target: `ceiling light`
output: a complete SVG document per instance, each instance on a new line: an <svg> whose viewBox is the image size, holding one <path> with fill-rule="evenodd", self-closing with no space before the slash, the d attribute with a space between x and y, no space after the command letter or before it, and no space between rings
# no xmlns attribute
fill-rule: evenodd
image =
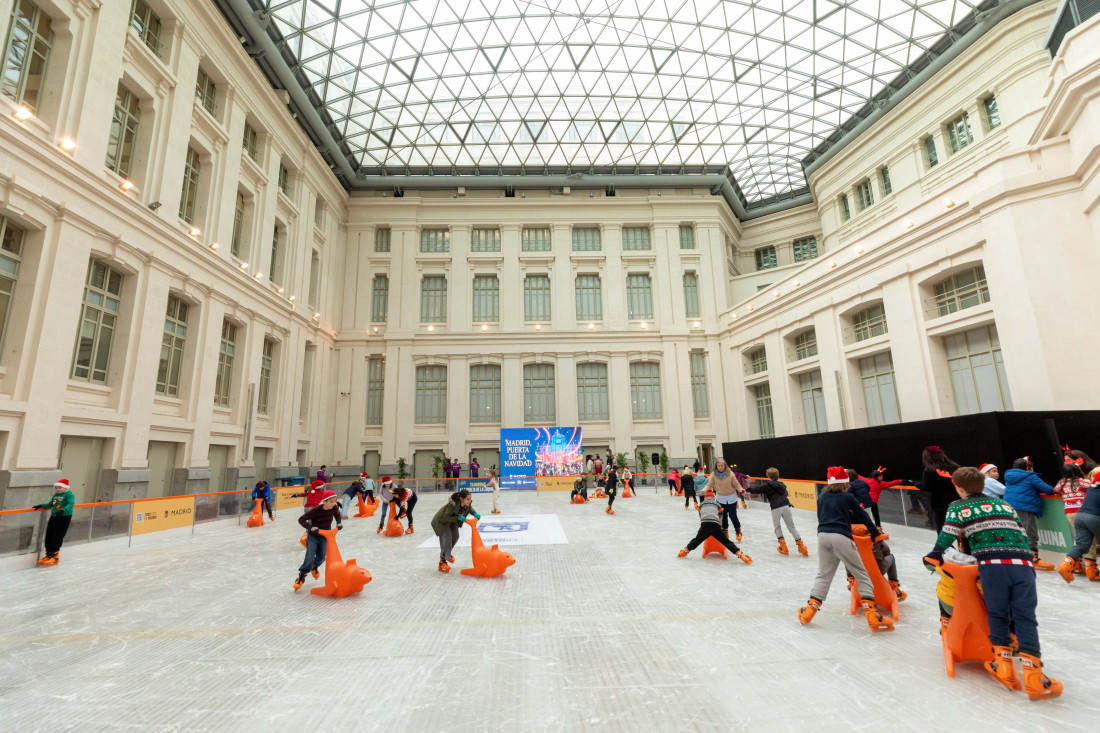
<svg viewBox="0 0 1100 733"><path fill-rule="evenodd" d="M858 255L862 255L865 251L862 245L857 245L854 249L855 254Z"/></svg>
<svg viewBox="0 0 1100 733"><path fill-rule="evenodd" d="M799 288L800 284L798 280L794 280L793 282L793 286L797 288L798 286Z"/></svg>
<svg viewBox="0 0 1100 733"><path fill-rule="evenodd" d="M60 141L59 146L63 151L69 152L76 148L76 143L70 138L65 137Z"/></svg>
<svg viewBox="0 0 1100 733"><path fill-rule="evenodd" d="M753 306L752 305L748 305L747 308L747 310L751 312L753 310Z"/></svg>
<svg viewBox="0 0 1100 733"><path fill-rule="evenodd" d="M487 331L488 329L488 325L486 324L482 324L481 329L483 331Z"/></svg>
<svg viewBox="0 0 1100 733"><path fill-rule="evenodd" d="M193 227L192 227L190 231L190 236L195 237L199 236L201 233L200 229Z"/></svg>
<svg viewBox="0 0 1100 733"><path fill-rule="evenodd" d="M217 250L220 246L221 245L217 242L213 242L209 245L211 250Z"/></svg>
<svg viewBox="0 0 1100 733"><path fill-rule="evenodd" d="M374 328L373 326L373 330L376 334L379 330L379 329L376 325Z"/></svg>
<svg viewBox="0 0 1100 733"><path fill-rule="evenodd" d="M120 185L120 189L124 191L128 191L133 188L134 184L128 180L123 180Z"/></svg>
<svg viewBox="0 0 1100 733"><path fill-rule="evenodd" d="M738 318L738 314L737 313L733 313L732 315L732 319L735 320Z"/></svg>
<svg viewBox="0 0 1100 733"><path fill-rule="evenodd" d="M944 197L946 198L943 199L943 204L946 208L950 209L951 208L955 205L953 201L949 198Z"/></svg>
<svg viewBox="0 0 1100 733"><path fill-rule="evenodd" d="M28 119L32 116L32 112L28 108L20 106L13 112L13 116L21 121L24 121Z"/></svg>

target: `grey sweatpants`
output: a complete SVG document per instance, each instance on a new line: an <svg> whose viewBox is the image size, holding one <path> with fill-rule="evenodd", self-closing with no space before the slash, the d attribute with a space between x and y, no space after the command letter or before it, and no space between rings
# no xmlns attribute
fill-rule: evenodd
<svg viewBox="0 0 1100 733"><path fill-rule="evenodd" d="M801 538L794 525L790 505L778 508L772 509L771 514L773 522L773 527L778 539L783 539L784 537L780 524L781 520L785 521L786 525L794 540L798 542Z"/></svg>
<svg viewBox="0 0 1100 733"><path fill-rule="evenodd" d="M441 559L446 560L452 555L453 549L459 540L460 534L460 525L456 523L449 526L439 535L439 539L441 551Z"/></svg>
<svg viewBox="0 0 1100 733"><path fill-rule="evenodd" d="M843 563L848 572L857 579L861 599L873 600L873 585L860 557L854 542L851 538L837 533L818 533L818 546L819 570L810 596L824 603L839 564Z"/></svg>
<svg viewBox="0 0 1100 733"><path fill-rule="evenodd" d="M1029 547L1033 554L1037 554L1038 550L1039 540L1037 525L1037 516L1034 512L1016 510L1019 518L1029 542Z"/></svg>
<svg viewBox="0 0 1100 733"><path fill-rule="evenodd" d="M1095 559L1089 557L1089 551L1097 546L1097 541L1100 537L1100 515L1077 513L1072 524L1075 530L1075 547L1069 551L1068 556L1079 560L1082 556L1088 559Z"/></svg>

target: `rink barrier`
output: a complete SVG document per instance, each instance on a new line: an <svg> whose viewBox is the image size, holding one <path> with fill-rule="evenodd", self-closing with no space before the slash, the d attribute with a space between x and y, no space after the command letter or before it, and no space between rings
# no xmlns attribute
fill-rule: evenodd
<svg viewBox="0 0 1100 733"><path fill-rule="evenodd" d="M134 536L172 529L179 529L208 522L236 518L241 525L252 512L251 487L240 490L74 504L73 520L65 540L66 544L83 543L126 537L130 545ZM15 539L14 547L0 546L0 557L35 554L39 560L50 510L22 509L0 510L0 539L9 535ZM1063 555L1074 543L1060 496L1043 495L1044 515L1039 518L1040 548ZM399 487L411 484L417 492L430 491L451 492L466 488L473 493L488 493L488 477L393 479ZM884 522L911 526L906 506L906 492L916 491L916 487L899 485L883 491L879 503ZM783 479L795 508L816 512L816 491L823 482L803 479ZM289 497L297 490L309 489L310 483L272 488L274 510L301 508L303 500ZM667 488L667 473L632 473L631 489L652 488L657 493ZM889 495L897 496L898 512L882 501ZM326 486L347 486L358 479L326 482ZM767 477L749 476L748 491ZM553 478L575 481L580 475ZM900 513L900 522L886 515ZM511 478L547 478L534 475ZM42 511L39 517L23 516ZM89 510L82 512L78 522L77 510ZM375 480L377 491L381 481ZM755 501L767 502L759 496Z"/></svg>

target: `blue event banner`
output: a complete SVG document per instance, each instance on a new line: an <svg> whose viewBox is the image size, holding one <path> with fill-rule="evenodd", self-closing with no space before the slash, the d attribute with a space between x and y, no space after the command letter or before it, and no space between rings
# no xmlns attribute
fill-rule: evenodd
<svg viewBox="0 0 1100 733"><path fill-rule="evenodd" d="M528 428L502 429L500 437L501 489L536 489L536 477L575 476L583 471L581 427L541 427Z"/></svg>

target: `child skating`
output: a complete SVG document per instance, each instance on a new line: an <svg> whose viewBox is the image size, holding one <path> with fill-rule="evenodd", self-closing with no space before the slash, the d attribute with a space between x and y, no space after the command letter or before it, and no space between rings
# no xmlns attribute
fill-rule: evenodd
<svg viewBox="0 0 1100 733"><path fill-rule="evenodd" d="M751 489L750 493L764 494L769 502L773 523L773 527L779 543L777 550L780 554L788 555L789 551L784 536L781 523L785 523L795 542L799 553L803 555L808 555L808 551L794 525L788 493L786 486L783 482L779 481L779 474L777 469L773 467L767 469L766 473L768 480Z"/></svg>
<svg viewBox="0 0 1100 733"><path fill-rule="evenodd" d="M689 507L692 502L694 502L697 510L698 506L698 501L696 493L696 475L694 469L685 468L681 473L681 486L685 500L685 510ZM700 487L705 486L705 475L703 482Z"/></svg>
<svg viewBox="0 0 1100 733"><path fill-rule="evenodd" d="M1010 690L1021 690L1021 681L1017 678L1012 636L1015 631L1023 674L1022 686L1030 699L1056 697L1062 693L1063 684L1043 674L1035 609L1037 605L1036 576L1029 539L1019 518L1011 506L1003 500L983 495L984 475L974 467L960 467L950 476L960 500L949 505L943 526L933 549L924 559L928 567L941 567L946 550L957 540L965 539L972 555L976 558L995 660L985 663L986 670L999 682Z"/></svg>
<svg viewBox="0 0 1100 733"><path fill-rule="evenodd" d="M398 513L395 517L399 520L403 518L407 518L408 526L404 534L411 534L414 532L413 519L413 510L418 500L416 492L410 488L395 488L393 493Z"/></svg>
<svg viewBox="0 0 1100 733"><path fill-rule="evenodd" d="M319 566L324 562L327 551L327 539L318 532L322 529L329 530L334 520L338 530L342 529L341 511L337 503L337 494L327 489L323 494L319 505L312 508L299 517L299 524L305 528L307 533L305 557L294 585L295 592L304 584L307 572L312 574L315 580L319 577Z"/></svg>
<svg viewBox="0 0 1100 733"><path fill-rule="evenodd" d="M494 469L490 469L489 474L489 479L488 484L492 492L492 514L500 514L499 506L500 484L500 480L496 470Z"/></svg>
<svg viewBox="0 0 1100 733"><path fill-rule="evenodd" d="M735 543L729 540L721 526L720 515L723 511L716 499L713 490L707 489L703 500L699 506L700 526L696 536L678 553L678 557L683 558L705 541L709 537L713 537L731 552L746 564L752 564L752 558L741 551Z"/></svg>
<svg viewBox="0 0 1100 733"><path fill-rule="evenodd" d="M811 621L825 600L839 564L843 563L849 574L855 577L868 625L874 631L893 630L894 619L879 612L876 608L872 583L860 557L852 536L852 524L864 524L873 539L885 539L854 495L848 493L848 475L843 467L835 466L828 469L826 490L818 496L818 540L819 570L806 606L799 610L799 620L804 625Z"/></svg>
<svg viewBox="0 0 1100 733"><path fill-rule="evenodd" d="M389 506L395 499L395 489L391 477L387 476L383 476L382 482L380 488L380 492L381 507L379 523L376 533L380 533L383 531Z"/></svg>
<svg viewBox="0 0 1100 733"><path fill-rule="evenodd" d="M722 458L716 462L714 471L704 484L704 488L699 488L699 476L706 476L701 471L696 477L696 493L701 496L705 494L706 490L713 490L716 499L722 510L722 528L728 538L728 523L732 521L738 542L742 540L741 526L737 513L738 501L744 496L745 490L744 485L738 481L735 474Z"/></svg>
<svg viewBox="0 0 1100 733"><path fill-rule="evenodd" d="M42 566L55 565L59 564L59 553L70 524L75 503L75 496L70 489L68 479L59 479L54 485L55 492L49 501L34 507L35 510L52 510L47 525L44 540L45 556L36 563Z"/></svg>
<svg viewBox="0 0 1100 733"><path fill-rule="evenodd" d="M262 502L262 510L266 512L270 520L274 521L272 505L272 493L268 481L260 480L255 485L251 495L252 500L260 499Z"/></svg>
<svg viewBox="0 0 1100 733"><path fill-rule="evenodd" d="M441 552L438 568L440 572L449 572L451 568L449 564L454 562L453 549L459 540L461 524L465 523L468 514L480 520L480 515L472 508L472 496L467 489L463 489L451 495L446 503L438 510L431 523L433 531L439 538Z"/></svg>
<svg viewBox="0 0 1100 733"><path fill-rule="evenodd" d="M617 493L618 475L617 468L617 464L612 463L608 465L606 484L606 488L608 499L606 513L612 515L615 513L612 507L614 501Z"/></svg>

